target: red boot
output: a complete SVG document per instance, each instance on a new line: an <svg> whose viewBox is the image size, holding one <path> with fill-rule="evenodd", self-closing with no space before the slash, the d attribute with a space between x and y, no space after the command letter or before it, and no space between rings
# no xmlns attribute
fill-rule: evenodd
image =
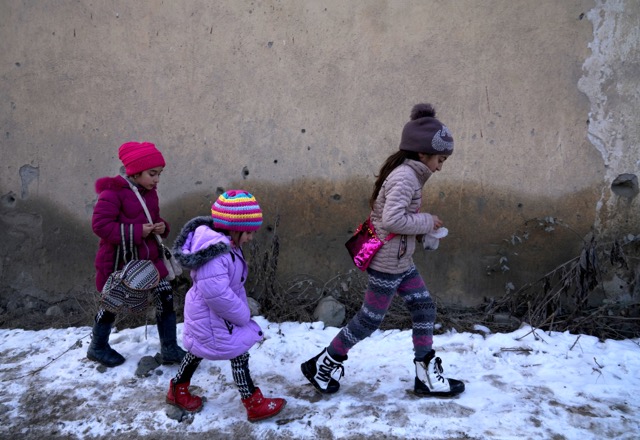
<svg viewBox="0 0 640 440"><path fill-rule="evenodd" d="M202 399L198 396L192 396L188 390L190 383L184 383L174 384L172 379L166 399L167 403L178 407L189 412L199 412L202 408Z"/></svg>
<svg viewBox="0 0 640 440"><path fill-rule="evenodd" d="M262 420L276 415L283 409L286 404L286 400L281 398L265 398L262 394L260 388L255 388L254 394L248 398L241 400L247 411L248 420L251 422Z"/></svg>

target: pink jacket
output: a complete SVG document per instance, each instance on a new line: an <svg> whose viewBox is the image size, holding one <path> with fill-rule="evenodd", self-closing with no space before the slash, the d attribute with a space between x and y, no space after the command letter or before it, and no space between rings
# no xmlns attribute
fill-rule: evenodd
<svg viewBox="0 0 640 440"><path fill-rule="evenodd" d="M397 234L394 238L383 245L374 257L369 267L377 271L396 274L406 272L413 264L413 256L416 245L416 235L426 234L433 231L434 222L430 213L418 212L422 203L422 190L432 173L422 162L406 159L404 163L393 170L386 179L374 204L374 208L371 213L371 219L378 235L383 239L390 233Z"/></svg>
<svg viewBox="0 0 640 440"><path fill-rule="evenodd" d="M221 233L213 230L213 219L209 217L196 217L186 224L178 236L172 251L182 266L189 269L193 284L186 296L184 310L183 344L186 349L196 356L211 360L232 359L246 352L257 342L263 339L263 334L258 324L252 320L244 284L247 277L248 269L241 250L233 245L228 237Z"/></svg>
<svg viewBox="0 0 640 440"><path fill-rule="evenodd" d="M93 212L92 221L92 228L95 234L100 237L99 248L95 259L96 275L96 288L101 291L108 277L114 270L116 251L121 242L121 230L120 225L124 223L125 239L129 243L129 225L133 223L133 243L140 259L147 259L152 261L159 272L161 278L167 277L168 272L162 260L157 242L152 234L142 239L142 224L149 223L140 202L124 177L104 177L97 180L95 186L96 192L99 196ZM140 192L148 208L154 223L162 221L167 225L163 237L169 234L169 224L159 216L159 202L156 190L146 191L140 187ZM118 269L123 266L123 257L120 253Z"/></svg>

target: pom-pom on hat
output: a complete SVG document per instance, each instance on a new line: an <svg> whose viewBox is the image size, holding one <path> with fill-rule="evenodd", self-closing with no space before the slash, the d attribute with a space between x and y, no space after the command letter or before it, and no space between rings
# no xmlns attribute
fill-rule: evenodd
<svg viewBox="0 0 640 440"><path fill-rule="evenodd" d="M254 196L246 191L240 190L229 190L218 197L212 206L211 210L214 226L218 229L232 231L254 231L259 229L262 223L262 212Z"/></svg>
<svg viewBox="0 0 640 440"><path fill-rule="evenodd" d="M435 118L435 109L429 104L418 104L413 107L411 114L411 120L404 126L401 138L399 149L405 151L411 151L420 153L442 155L451 155L453 152L454 142L451 134L447 127Z"/></svg>
<svg viewBox="0 0 640 440"><path fill-rule="evenodd" d="M134 175L146 170L158 167L165 167L165 161L160 151L156 148L154 144L147 142L126 142L119 147L119 158L124 165L126 174L130 176Z"/></svg>

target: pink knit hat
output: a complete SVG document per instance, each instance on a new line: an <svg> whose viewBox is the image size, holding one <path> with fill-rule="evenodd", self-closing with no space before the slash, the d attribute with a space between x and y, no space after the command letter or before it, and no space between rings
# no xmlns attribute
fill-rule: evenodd
<svg viewBox="0 0 640 440"><path fill-rule="evenodd" d="M255 231L259 229L263 221L262 212L258 203L253 195L243 190L229 190L218 197L211 210L214 226L219 229L230 231Z"/></svg>
<svg viewBox="0 0 640 440"><path fill-rule="evenodd" d="M121 145L119 149L119 158L125 167L125 171L128 176L132 176L148 169L165 166L165 161L160 151L156 148L154 144L147 142L128 142Z"/></svg>

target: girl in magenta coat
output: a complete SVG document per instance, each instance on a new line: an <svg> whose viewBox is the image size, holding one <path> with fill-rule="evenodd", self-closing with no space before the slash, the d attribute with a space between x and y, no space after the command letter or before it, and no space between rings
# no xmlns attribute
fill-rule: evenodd
<svg viewBox="0 0 640 440"><path fill-rule="evenodd" d="M157 325L161 343L161 355L163 363L176 363L181 361L185 353L176 343L176 316L173 306L173 291L169 282L163 278L169 274L163 262L159 246L153 234L165 237L169 234L169 224L160 217L158 196L156 188L165 165L165 161L160 151L151 143L126 142L119 149L119 157L124 165L120 175L115 177L104 177L97 180L95 187L98 197L92 217L92 230L100 238L99 247L95 260L96 274L96 288L101 291L111 273L122 268L125 262L134 259L151 260L160 274L161 281L155 291ZM109 346L108 340L116 314L101 307L96 315L92 335L92 340L86 356L108 367L112 367L122 364L125 360L123 356ZM136 186L148 209L152 222L148 220L142 205L131 185Z"/></svg>
<svg viewBox="0 0 640 440"><path fill-rule="evenodd" d="M188 351L177 374L171 381L166 402L189 412L196 412L202 408L202 399L189 393L190 380L203 359L216 360L230 360L234 379L247 412L249 421L258 421L278 414L286 403L284 399L278 398L272 399L263 397L261 390L253 385L248 365L249 355L248 350L257 342L263 339L263 334L258 324L252 320L244 286L249 271L241 248L243 244L252 240L255 232L262 224L262 212L254 196L242 190L231 190L222 194L212 206L212 217L196 217L185 225L175 241L173 252L182 266L189 269L193 283L186 296L184 313L185 317L183 342Z"/></svg>
<svg viewBox="0 0 640 440"><path fill-rule="evenodd" d="M125 225L124 231L126 244L133 238L134 252L139 259L152 260L161 278L165 278L168 274L161 257L158 245L152 234L143 230L149 222L139 200L130 186L130 181L126 176L102 177L96 181L95 189L99 197L92 216L92 228L95 234L100 237L99 248L95 259L96 275L96 288L101 292L109 275L114 271L116 256L116 251L121 243L121 224ZM159 231L164 226L161 237L165 238L169 232L169 224L159 216L159 204L158 195L155 187L149 190L139 186L140 193L143 198L152 217L154 228ZM119 259L118 269L122 268L123 258Z"/></svg>

